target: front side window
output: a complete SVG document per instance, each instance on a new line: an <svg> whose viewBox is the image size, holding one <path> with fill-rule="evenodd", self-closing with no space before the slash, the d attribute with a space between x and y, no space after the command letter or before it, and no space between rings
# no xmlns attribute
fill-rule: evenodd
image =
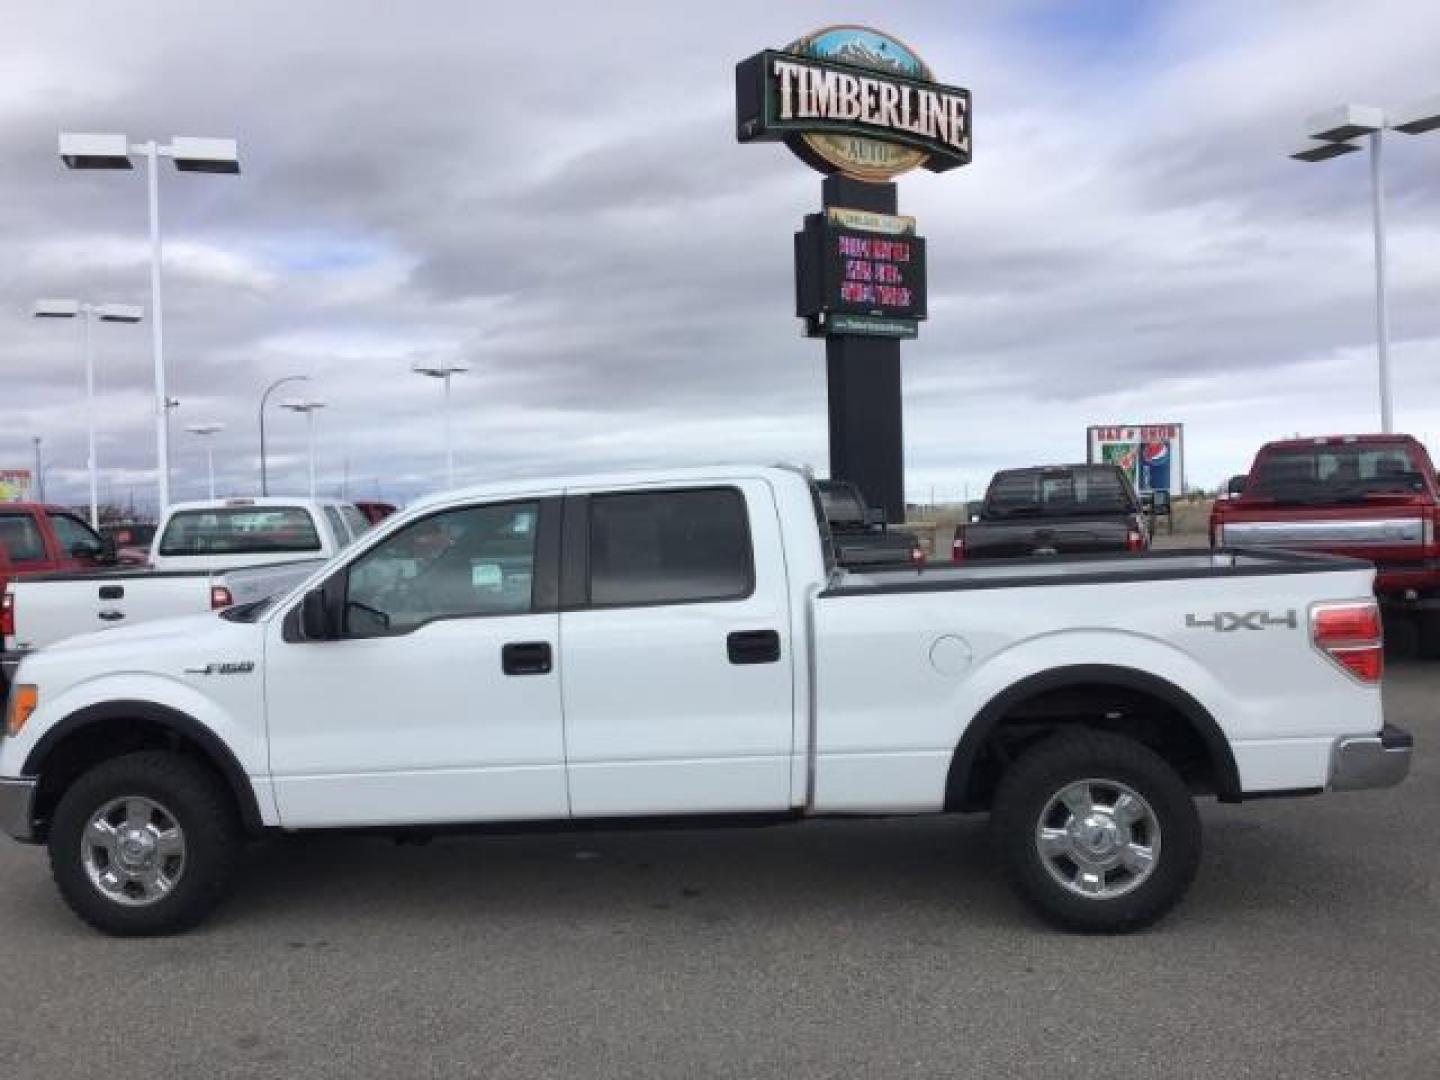
<svg viewBox="0 0 1440 1080"><path fill-rule="evenodd" d="M102 545L99 536L83 523L67 515L52 515L50 520L59 541L62 551L67 555L80 558L95 558L101 553Z"/></svg>
<svg viewBox="0 0 1440 1080"><path fill-rule="evenodd" d="M532 609L532 588L538 520L538 503L530 502L472 507L440 513L407 526L358 559L348 570L344 623L347 636L366 637L409 632L430 621L445 618L529 613Z"/></svg>
<svg viewBox="0 0 1440 1080"><path fill-rule="evenodd" d="M590 544L590 602L596 606L696 602L744 598L753 590L753 575L749 532L743 496L733 487L700 490L644 492L597 496L591 499Z"/></svg>
<svg viewBox="0 0 1440 1080"><path fill-rule="evenodd" d="M192 556L316 552L321 548L320 537L308 510L302 507L231 507L177 512L170 518L161 537L158 549L161 556Z"/></svg>

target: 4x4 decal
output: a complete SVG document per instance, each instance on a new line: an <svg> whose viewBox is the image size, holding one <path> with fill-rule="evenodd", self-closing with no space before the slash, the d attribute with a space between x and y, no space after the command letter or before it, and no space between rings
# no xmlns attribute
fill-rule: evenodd
<svg viewBox="0 0 1440 1080"><path fill-rule="evenodd" d="M1211 617L1203 618L1192 613L1185 616L1186 629L1212 629L1217 632L1226 633L1243 629L1250 630L1261 630L1280 627L1299 628L1295 610L1291 609L1279 614L1274 614L1264 611L1236 612L1215 612Z"/></svg>

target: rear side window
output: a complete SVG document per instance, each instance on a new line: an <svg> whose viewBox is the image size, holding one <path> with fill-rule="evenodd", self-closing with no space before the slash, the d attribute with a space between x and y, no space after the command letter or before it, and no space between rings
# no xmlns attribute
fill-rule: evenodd
<svg viewBox="0 0 1440 1080"><path fill-rule="evenodd" d="M23 514L0 515L0 546L4 547L6 554L11 562L35 561L45 559L45 552L43 540L31 517Z"/></svg>
<svg viewBox="0 0 1440 1080"><path fill-rule="evenodd" d="M680 491L644 492L596 496L590 500L590 601L595 607L725 600L747 597L754 588L751 544L743 495L733 487Z"/></svg>
<svg viewBox="0 0 1440 1080"><path fill-rule="evenodd" d="M102 545L99 536L87 526L69 515L51 514L49 519L58 539L63 553L72 557L93 558L99 555Z"/></svg>
<svg viewBox="0 0 1440 1080"><path fill-rule="evenodd" d="M158 549L161 556L189 556L312 552L321 550L320 537L309 512L302 507L232 507L178 512L172 516L161 537Z"/></svg>

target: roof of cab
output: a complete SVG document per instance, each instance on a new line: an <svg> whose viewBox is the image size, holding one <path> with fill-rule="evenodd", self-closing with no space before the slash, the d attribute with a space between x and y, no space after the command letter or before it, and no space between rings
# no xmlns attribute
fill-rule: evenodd
<svg viewBox="0 0 1440 1080"><path fill-rule="evenodd" d="M168 509L169 513L184 511L260 507L313 507L347 505L345 500L320 497L315 498L305 497L267 496L238 496L211 500L197 500L172 503Z"/></svg>

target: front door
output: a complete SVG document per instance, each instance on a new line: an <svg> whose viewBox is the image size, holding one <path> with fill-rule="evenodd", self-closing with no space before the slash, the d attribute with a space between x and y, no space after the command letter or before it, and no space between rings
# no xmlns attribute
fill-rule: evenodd
<svg viewBox="0 0 1440 1080"><path fill-rule="evenodd" d="M568 815L558 664L559 626L555 608L560 501L534 499L448 508L416 520L359 554L323 585L336 637L306 641L297 609L272 621L267 647L266 685L272 779L281 823L293 827L563 818Z"/></svg>
<svg viewBox="0 0 1440 1080"><path fill-rule="evenodd" d="M575 817L781 811L792 806L793 666L788 595L773 497L761 481L731 485L597 494L567 500L565 530L567 579L562 587L563 690L572 808Z"/></svg>

